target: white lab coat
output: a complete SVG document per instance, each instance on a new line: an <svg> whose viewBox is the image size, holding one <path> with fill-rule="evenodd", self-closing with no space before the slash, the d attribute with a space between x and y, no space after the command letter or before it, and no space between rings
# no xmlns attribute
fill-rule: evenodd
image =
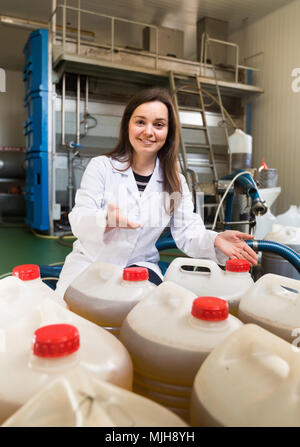
<svg viewBox="0 0 300 447"><path fill-rule="evenodd" d="M73 245L73 250L66 258L56 289L59 294L63 296L67 287L82 271L95 261L103 261L125 267L132 264L151 268L163 279L161 271L158 265L159 255L155 245L165 227L170 226L171 233L178 248L191 257L204 258L209 258L220 264L224 264L227 257L213 246L217 232L206 230L200 215L193 212L193 205L190 192L184 177L180 174L183 194L181 204L171 217L165 209L163 195L163 176L158 157L153 174L142 195L139 193L132 169L127 167L127 163L110 159L105 156L97 156L90 161L83 175L80 188L76 194L74 207L69 215L69 219L73 233L77 238ZM122 213L130 220L140 223L143 227L136 229L115 228L104 234L104 230L106 225L107 203L113 203L119 206Z"/></svg>

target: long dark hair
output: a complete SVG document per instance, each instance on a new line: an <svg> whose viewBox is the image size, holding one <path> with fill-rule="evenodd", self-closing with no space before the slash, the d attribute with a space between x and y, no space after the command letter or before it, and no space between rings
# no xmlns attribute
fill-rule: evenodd
<svg viewBox="0 0 300 447"><path fill-rule="evenodd" d="M140 105L148 102L159 101L166 105L168 112L168 134L164 146L159 150L157 155L160 161L163 173L164 181L164 191L170 194L175 193L182 193L181 183L177 165L179 136L178 129L178 121L171 98L167 90L160 88L149 88L139 92L131 98L126 107L123 114L120 127L119 138L116 147L105 155L114 159L128 162L128 166L132 167L134 151L129 140L129 122L132 115L136 108ZM174 205L172 205L170 210L174 212ZM177 209L178 203L175 206Z"/></svg>

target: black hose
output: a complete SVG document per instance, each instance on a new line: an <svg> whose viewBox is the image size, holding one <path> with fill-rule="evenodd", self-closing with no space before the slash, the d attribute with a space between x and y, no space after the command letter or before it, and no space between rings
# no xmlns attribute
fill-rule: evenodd
<svg viewBox="0 0 300 447"><path fill-rule="evenodd" d="M73 242L71 243L66 242L62 239L64 239L64 237L69 236L73 236L73 233L69 233L62 235L58 237L57 241L60 245L72 248L73 246Z"/></svg>
<svg viewBox="0 0 300 447"><path fill-rule="evenodd" d="M296 269L300 274L300 256L297 252L286 245L271 241L263 240L252 240L250 241L246 241L251 248L256 251L264 251L271 252L275 253L289 261Z"/></svg>

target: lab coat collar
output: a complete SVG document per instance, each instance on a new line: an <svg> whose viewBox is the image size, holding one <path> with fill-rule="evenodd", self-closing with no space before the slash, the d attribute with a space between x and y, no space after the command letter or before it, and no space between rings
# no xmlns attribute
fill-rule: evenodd
<svg viewBox="0 0 300 447"><path fill-rule="evenodd" d="M115 173L128 176L128 174L130 170L130 166L128 166L128 162L124 160L118 160L110 159L110 162L112 167L112 171Z"/></svg>
<svg viewBox="0 0 300 447"><path fill-rule="evenodd" d="M123 180L127 187L127 189L130 194L135 200L137 204L143 203L147 197L148 197L154 192L161 191L162 188L161 183L163 183L163 174L159 159L157 156L155 167L151 178L145 190L141 197L134 177L132 168L128 166L128 161L123 161L111 160L112 168L113 172L119 174ZM160 185L157 184L160 183Z"/></svg>
<svg viewBox="0 0 300 447"><path fill-rule="evenodd" d="M115 173L122 175L129 176L129 175L131 171L133 175L132 169L129 165L128 167L128 162L124 160L111 160L112 167L112 171ZM152 175L155 181L162 182L164 181L163 176L163 174L159 159L160 158L156 157L156 161L155 168Z"/></svg>

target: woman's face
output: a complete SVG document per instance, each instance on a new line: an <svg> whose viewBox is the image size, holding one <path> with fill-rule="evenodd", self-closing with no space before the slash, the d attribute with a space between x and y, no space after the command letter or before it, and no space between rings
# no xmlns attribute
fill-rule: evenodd
<svg viewBox="0 0 300 447"><path fill-rule="evenodd" d="M151 154L156 155L159 150L161 149L165 142L168 134L168 110L165 104L159 101L153 101L139 105L134 111L129 122L129 140L136 154L140 155L145 154L149 155Z"/></svg>

